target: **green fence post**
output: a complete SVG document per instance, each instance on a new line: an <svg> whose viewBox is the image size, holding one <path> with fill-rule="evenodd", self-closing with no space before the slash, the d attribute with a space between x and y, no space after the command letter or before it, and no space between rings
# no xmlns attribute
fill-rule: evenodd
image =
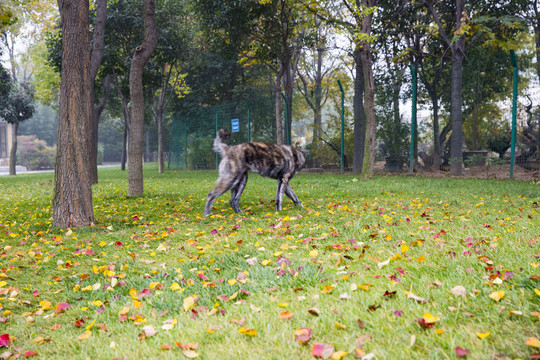
<svg viewBox="0 0 540 360"><path fill-rule="evenodd" d="M411 139L410 154L410 158L409 173L413 175L414 157L414 150L415 128L416 111L417 93L417 79L416 74L412 65L409 65L412 77L412 103L411 126Z"/></svg>
<svg viewBox="0 0 540 360"><path fill-rule="evenodd" d="M340 171L344 173L344 92L342 84L340 80L336 80L339 86L341 94L341 138L340 157Z"/></svg>
<svg viewBox="0 0 540 360"><path fill-rule="evenodd" d="M290 136L288 120L288 103L283 93L281 93L282 99L284 100L285 106L285 140L287 145L290 145L290 140L291 142Z"/></svg>
<svg viewBox="0 0 540 360"><path fill-rule="evenodd" d="M188 124L187 119L186 117L184 121L185 123L185 150L185 170L188 170ZM179 160L180 162L180 159Z"/></svg>
<svg viewBox="0 0 540 360"><path fill-rule="evenodd" d="M511 154L510 175L510 179L513 179L513 173L515 161L515 153L517 117L517 101L518 79L518 68L516 55L514 50L510 50L510 54L513 68L513 88L512 111L512 121L511 144Z"/></svg>

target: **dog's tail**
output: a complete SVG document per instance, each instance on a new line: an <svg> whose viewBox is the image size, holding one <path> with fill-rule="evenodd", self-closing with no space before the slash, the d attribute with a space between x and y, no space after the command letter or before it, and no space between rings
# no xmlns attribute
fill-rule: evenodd
<svg viewBox="0 0 540 360"><path fill-rule="evenodd" d="M228 130L224 129L220 129L214 141L213 146L213 150L219 154L223 156L225 150L228 146L224 143L229 140L230 136L230 132Z"/></svg>

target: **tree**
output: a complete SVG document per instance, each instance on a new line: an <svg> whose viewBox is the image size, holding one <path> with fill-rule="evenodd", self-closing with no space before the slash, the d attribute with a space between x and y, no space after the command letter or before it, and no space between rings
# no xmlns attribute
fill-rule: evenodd
<svg viewBox="0 0 540 360"><path fill-rule="evenodd" d="M131 62L130 75L130 84L131 118L129 142L129 154L128 161L129 177L128 196L135 196L143 194L143 171L142 167L143 155L144 115L143 71L144 67L150 58L157 44L157 33L155 21L155 0L144 0L143 16L145 33L144 42L136 48Z"/></svg>
<svg viewBox="0 0 540 360"><path fill-rule="evenodd" d="M88 0L57 0L61 18L63 38L62 43L62 64L61 85L59 103L59 117L57 151L55 170L55 182L53 202L53 226L59 228L88 226L92 224L94 220L92 197L92 190L88 175L89 151L88 147L90 130L89 126L92 113L92 81L90 69L90 59L89 4Z"/></svg>
<svg viewBox="0 0 540 360"><path fill-rule="evenodd" d="M10 93L8 93L6 104L2 108L0 105L0 117L12 125L12 144L10 152L10 162L9 171L10 175L16 175L17 149L17 137L19 124L33 116L34 111L33 100L33 89L29 83L15 83Z"/></svg>

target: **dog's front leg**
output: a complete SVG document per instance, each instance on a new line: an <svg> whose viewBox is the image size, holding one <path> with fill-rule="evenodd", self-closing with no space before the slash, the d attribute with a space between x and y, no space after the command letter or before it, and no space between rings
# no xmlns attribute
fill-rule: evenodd
<svg viewBox="0 0 540 360"><path fill-rule="evenodd" d="M303 207L302 203L300 201L295 193L291 187L289 183L287 183L287 185L285 188L285 193L294 203L297 206Z"/></svg>

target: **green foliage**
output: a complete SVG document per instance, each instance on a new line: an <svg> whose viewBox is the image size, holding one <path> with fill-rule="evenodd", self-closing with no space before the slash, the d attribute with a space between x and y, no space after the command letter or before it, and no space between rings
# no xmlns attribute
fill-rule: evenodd
<svg viewBox="0 0 540 360"><path fill-rule="evenodd" d="M19 123L28 119L34 114L33 95L33 89L30 83L20 83L13 86L4 101L4 105L0 109L0 118L2 118L9 123Z"/></svg>
<svg viewBox="0 0 540 360"><path fill-rule="evenodd" d="M40 103L35 103L35 111L32 117L20 124L18 130L18 135L34 135L41 140L45 140L48 146L55 146L57 139L57 131L58 115L55 109Z"/></svg>
<svg viewBox="0 0 540 360"><path fill-rule="evenodd" d="M37 139L33 134L29 136L18 136L18 144L17 155L18 163L24 166L29 170L37 170L54 168L56 153L56 148L54 147L47 146L44 140Z"/></svg>
<svg viewBox="0 0 540 360"><path fill-rule="evenodd" d="M503 159L504 155L511 145L511 133L508 125L506 128L495 129L491 131L491 135L488 137L487 142L488 149L499 154L499 158Z"/></svg>

